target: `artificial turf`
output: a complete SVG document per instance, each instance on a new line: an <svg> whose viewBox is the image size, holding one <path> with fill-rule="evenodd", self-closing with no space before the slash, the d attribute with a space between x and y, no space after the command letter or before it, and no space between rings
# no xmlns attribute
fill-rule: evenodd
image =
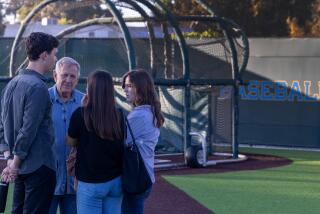
<svg viewBox="0 0 320 214"><path fill-rule="evenodd" d="M12 201L12 200L13 184L10 184L9 187L7 198L6 208L4 213L7 214L11 213Z"/></svg>
<svg viewBox="0 0 320 214"><path fill-rule="evenodd" d="M279 150L270 150L262 149L256 150L241 149L241 152L249 152L276 155L289 158L294 162L290 165L281 167L250 171L190 175L178 176L164 176L165 179L179 188L203 205L217 214L313 214L320 214L320 152L297 151Z"/></svg>
<svg viewBox="0 0 320 214"><path fill-rule="evenodd" d="M320 152L292 151L283 150L249 149L241 149L240 152L247 152L276 155L289 158L294 161L291 165L280 167L260 170L222 173L202 174L183 176L164 176L164 178L185 192L203 205L217 214L314 214L320 214ZM8 196L7 207L5 213L10 213L12 200L12 184Z"/></svg>

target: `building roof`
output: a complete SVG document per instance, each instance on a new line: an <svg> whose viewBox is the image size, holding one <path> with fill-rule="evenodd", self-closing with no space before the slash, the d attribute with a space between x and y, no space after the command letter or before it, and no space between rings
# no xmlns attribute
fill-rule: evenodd
<svg viewBox="0 0 320 214"><path fill-rule="evenodd" d="M94 25L83 28L72 33L65 37L72 38L122 38L123 35L120 29L117 25L109 24L107 25ZM51 34L56 35L65 29L73 25L63 25L53 24L43 25L39 22L33 22L28 25L24 33L23 37L27 36L32 32L43 32ZM147 38L149 37L147 28L143 26L144 27L138 26L135 27L130 25L129 29L130 33L133 38ZM14 38L19 30L20 24L7 24L5 30L3 37L8 38ZM162 38L163 34L160 26L155 26L154 29L156 38ZM169 32L173 32L173 29L169 29Z"/></svg>

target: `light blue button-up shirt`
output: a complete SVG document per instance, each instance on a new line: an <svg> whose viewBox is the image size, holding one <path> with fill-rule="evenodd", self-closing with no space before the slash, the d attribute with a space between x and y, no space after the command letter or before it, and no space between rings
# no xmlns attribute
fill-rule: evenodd
<svg viewBox="0 0 320 214"><path fill-rule="evenodd" d="M135 139L135 141L139 149L141 156L144 161L147 170L153 183L155 182L154 167L154 158L155 154L154 153L155 149L160 133L160 129L156 127L153 118L153 114L150 105L142 105L136 107L129 113L127 117ZM127 130L127 136L126 143L130 145L133 141L131 136L129 130Z"/></svg>
<svg viewBox="0 0 320 214"><path fill-rule="evenodd" d="M57 91L56 86L54 86L49 89L50 98L52 102L52 118L55 136L54 151L56 159L57 168L56 173L56 182L55 195L75 194L73 186L74 182L74 178L67 175L66 160L70 152L70 146L66 142L66 137L68 130L70 119L73 112L75 110L81 105L81 102L84 95L83 93L75 89L72 94L71 99L67 101L62 101Z"/></svg>

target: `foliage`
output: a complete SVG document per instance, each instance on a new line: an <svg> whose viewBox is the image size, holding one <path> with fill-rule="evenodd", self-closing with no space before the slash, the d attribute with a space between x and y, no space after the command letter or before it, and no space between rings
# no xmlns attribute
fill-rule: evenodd
<svg viewBox="0 0 320 214"><path fill-rule="evenodd" d="M317 0L313 5L313 17L311 22L309 22L310 30L309 34L315 36L320 36L320 0Z"/></svg>
<svg viewBox="0 0 320 214"><path fill-rule="evenodd" d="M243 0L239 1L231 0L207 0L208 5L214 10L215 14L225 17L234 21L240 25L249 37L297 37L320 36L320 0ZM190 15L209 14L194 0L177 1L168 0L164 1L171 10L177 15ZM198 27L204 24L202 23L197 23ZM195 29L196 32L202 32L202 30Z"/></svg>
<svg viewBox="0 0 320 214"><path fill-rule="evenodd" d="M88 0L84 1L84 0L80 1L76 0L63 0L65 1L60 1L48 5L39 13L35 16L34 20L39 20L43 17L54 18L58 19L58 23L66 24L77 23L87 19L98 17L105 15L105 11L103 11L100 7L101 2L98 0ZM9 8L7 9L7 13L14 13L16 12L19 20L22 21L34 7L43 0L24 1L26 0L10 0Z"/></svg>
<svg viewBox="0 0 320 214"><path fill-rule="evenodd" d="M213 29L209 29L207 30L201 31L197 31L187 32L183 33L185 37L190 38L206 38L221 37L222 35L223 34L217 31L211 30Z"/></svg>
<svg viewBox="0 0 320 214"><path fill-rule="evenodd" d="M243 0L239 1L233 0L205 0L210 8L218 15L233 20L240 25L249 37L315 37L320 36L320 0ZM84 20L97 17L106 16L106 12L100 8L101 0L62 0L49 5L33 19L39 20L43 17L49 17L58 19L58 23L65 24L77 23ZM196 0L162 0L175 15L210 15ZM43 0L7 0L5 11L6 14L16 14L21 22L35 5L39 4ZM191 33L190 36L199 35L204 37L216 36L215 30L218 30L213 26L204 25L202 22L184 23L181 27L191 27L195 33ZM0 24L0 34L4 26ZM0 21L2 21L2 17L0 14Z"/></svg>
<svg viewBox="0 0 320 214"><path fill-rule="evenodd" d="M195 15L203 15L208 14L207 12L203 10L201 6L193 0L186 0L182 1L176 0L175 1L169 0L164 0L161 2L164 2L166 6L167 4L168 9L175 14L182 15L192 14Z"/></svg>

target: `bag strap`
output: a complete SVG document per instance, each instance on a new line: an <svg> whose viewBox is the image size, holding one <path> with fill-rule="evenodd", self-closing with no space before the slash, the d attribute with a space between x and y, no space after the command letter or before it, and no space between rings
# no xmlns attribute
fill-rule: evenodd
<svg viewBox="0 0 320 214"><path fill-rule="evenodd" d="M129 130L130 134L132 138L133 143L136 145L135 138L133 134L133 132L129 123L127 117L125 117L125 121Z"/></svg>
<svg viewBox="0 0 320 214"><path fill-rule="evenodd" d="M133 132L130 125L128 120L123 110L124 109L119 108L119 110L121 113L123 118L124 132L124 143L127 136L127 131L126 127L128 127L129 131L130 134L134 145L136 145L135 136L134 138Z"/></svg>
<svg viewBox="0 0 320 214"><path fill-rule="evenodd" d="M123 135L124 133L123 139L125 143L125 141L127 137L126 119L126 115L122 108L118 108L118 109L120 113L122 118L120 119L122 119L121 124L124 130Z"/></svg>

